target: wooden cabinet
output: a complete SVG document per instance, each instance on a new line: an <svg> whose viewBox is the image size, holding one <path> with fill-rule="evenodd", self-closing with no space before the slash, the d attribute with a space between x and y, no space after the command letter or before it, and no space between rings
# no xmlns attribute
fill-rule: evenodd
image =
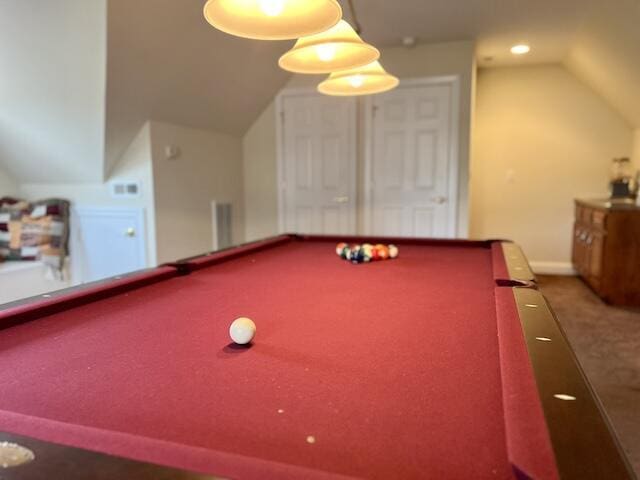
<svg viewBox="0 0 640 480"><path fill-rule="evenodd" d="M609 303L616 305L640 306L640 208L628 201L600 201L576 200L575 218L572 256L574 267L579 274L599 296Z"/></svg>

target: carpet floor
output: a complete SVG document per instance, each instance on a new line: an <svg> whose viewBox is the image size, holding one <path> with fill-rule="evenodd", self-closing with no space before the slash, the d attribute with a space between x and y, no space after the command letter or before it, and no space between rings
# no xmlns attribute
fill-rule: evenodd
<svg viewBox="0 0 640 480"><path fill-rule="evenodd" d="M636 473L640 478L640 309L635 309L607 306L578 277L538 276L540 288L551 304L586 374L604 406L611 420L621 442Z"/></svg>

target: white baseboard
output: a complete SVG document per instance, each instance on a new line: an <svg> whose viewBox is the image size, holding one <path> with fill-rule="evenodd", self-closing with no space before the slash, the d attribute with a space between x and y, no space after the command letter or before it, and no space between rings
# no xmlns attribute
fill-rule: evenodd
<svg viewBox="0 0 640 480"><path fill-rule="evenodd" d="M529 261L530 265L535 274L548 275L576 275L576 272L570 262L537 261Z"/></svg>

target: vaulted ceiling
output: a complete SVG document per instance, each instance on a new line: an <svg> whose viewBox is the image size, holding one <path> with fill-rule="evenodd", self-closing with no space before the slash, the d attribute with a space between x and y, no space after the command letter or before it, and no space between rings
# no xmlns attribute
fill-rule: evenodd
<svg viewBox="0 0 640 480"><path fill-rule="evenodd" d="M18 181L36 183L59 182L101 181L103 166L105 115L106 0L57 0L49 1L27 0L0 0L0 121L0 168L5 170Z"/></svg>
<svg viewBox="0 0 640 480"><path fill-rule="evenodd" d="M275 59L287 49L287 42L265 42L242 39L225 34L211 27L205 20L203 14L204 0L109 0L108 20L107 130L106 134L107 156L107 170L112 166L148 118L239 135L245 131L289 76L274 66Z"/></svg>
<svg viewBox="0 0 640 480"><path fill-rule="evenodd" d="M565 61L568 68L609 102L627 121L633 128L640 129L640 0L619 0L623 8L617 9L607 2L603 2L587 19L578 32L572 44Z"/></svg>
<svg viewBox="0 0 640 480"><path fill-rule="evenodd" d="M5 168L20 181L98 181L104 178L148 118L239 135L243 134L289 77L277 67L277 58L294 42L265 42L241 39L224 34L208 25L202 15L203 0L19 0L0 0L0 103L0 168ZM354 0L364 38L380 47L397 46L405 36L415 37L420 42L476 40L480 66L559 62L565 61L568 67L622 111L631 124L640 127L637 87L640 80L639 0ZM521 41L533 46L530 55L516 58L508 52L510 46ZM101 4L107 15L100 20ZM344 8L346 19L350 19L348 8Z"/></svg>

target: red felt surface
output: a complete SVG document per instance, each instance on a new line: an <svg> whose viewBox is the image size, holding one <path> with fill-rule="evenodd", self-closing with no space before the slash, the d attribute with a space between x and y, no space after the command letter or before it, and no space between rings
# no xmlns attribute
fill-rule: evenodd
<svg viewBox="0 0 640 480"><path fill-rule="evenodd" d="M508 281L510 277L505 259L503 250L501 242L495 242L491 244L492 260L493 276L496 282L501 282Z"/></svg>
<svg viewBox="0 0 640 480"><path fill-rule="evenodd" d="M176 467L241 478L313 478L299 472L373 478L514 478L507 452L502 397L491 250L486 248L402 246L399 259L367 265L352 265L337 258L331 242L294 242L231 259L211 267L0 331L0 386L0 429ZM228 326L236 316L253 317L259 330L253 347L243 350L229 345Z"/></svg>

